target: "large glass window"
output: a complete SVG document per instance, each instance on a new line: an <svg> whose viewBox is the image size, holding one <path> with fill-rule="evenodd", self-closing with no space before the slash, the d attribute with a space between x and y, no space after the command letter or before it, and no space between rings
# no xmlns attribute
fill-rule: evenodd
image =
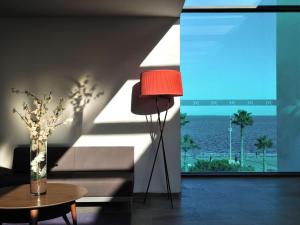
<svg viewBox="0 0 300 225"><path fill-rule="evenodd" d="M257 172L278 171L277 146L276 66L276 14L272 13L203 13L182 13L181 18L181 67L184 89L184 95L181 99L181 150L182 154L181 163L182 171L186 172L227 171L234 172L238 171ZM187 1L187 4L198 2L220 3L225 1L201 1ZM248 4L258 1L240 1ZM231 1L233 5L238 1Z"/></svg>
<svg viewBox="0 0 300 225"><path fill-rule="evenodd" d="M262 5L300 5L300 0L208 0L186 0L185 3L185 7L234 7L238 6L245 7L256 7Z"/></svg>

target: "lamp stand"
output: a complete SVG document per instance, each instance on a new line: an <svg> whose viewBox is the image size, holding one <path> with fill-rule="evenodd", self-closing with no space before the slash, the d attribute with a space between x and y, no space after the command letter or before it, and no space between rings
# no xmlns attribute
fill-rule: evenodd
<svg viewBox="0 0 300 225"><path fill-rule="evenodd" d="M158 119L160 134L158 144L155 155L151 171L150 176L148 183L147 188L144 199L144 204L146 201L147 197L151 181L154 169L157 159L158 153L160 148L160 144L162 144L163 157L164 161L164 165L165 175L167 188L168 200L169 198L171 202L171 206L173 209L173 201L171 189L170 185L168 169L166 157L164 142L163 135L167 115L169 106L170 105L171 97L168 97L168 103L166 112L163 121L161 121L160 117L160 113L158 103L158 95L155 100L156 102L156 107L157 111Z"/></svg>

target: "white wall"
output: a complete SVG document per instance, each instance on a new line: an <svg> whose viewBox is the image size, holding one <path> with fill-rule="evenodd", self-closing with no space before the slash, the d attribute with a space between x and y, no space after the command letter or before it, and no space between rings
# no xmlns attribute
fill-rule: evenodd
<svg viewBox="0 0 300 225"><path fill-rule="evenodd" d="M55 97L62 96L66 98L73 85L71 79L78 79L87 73L99 84L99 88L104 91L104 95L87 106L82 116L82 123L74 122L70 125L58 128L55 133L49 140L49 144L80 145L88 145L92 143L83 141L84 138L97 138L99 144L104 145L108 140L117 145L132 145L136 147L135 192L144 192L146 179L150 170L150 160L153 156L152 145L145 117L133 115L129 110L132 81L138 79L141 70L139 66L148 54L177 19L174 18L138 17L88 17L84 18L56 17L34 18L0 18L0 25L1 32L0 41L0 74L1 78L0 89L1 124L0 131L0 166L8 167L12 166L12 152L16 145L29 143L29 138L27 132L20 120L10 112L14 106L20 109L24 98L11 94L10 88L27 89L41 95L52 89ZM166 129L166 136L168 156L171 174L172 188L175 192L180 192L179 141L179 100L177 100ZM156 172L150 192L164 192L162 166ZM72 106L68 103L65 118L73 117ZM124 91L122 103L127 107L118 108L120 102L118 91ZM125 124L126 128L119 135L117 127L124 126L124 121L130 119ZM108 129L104 132L100 125L104 124ZM106 141L102 139L105 135ZM106 118L105 115L112 115Z"/></svg>

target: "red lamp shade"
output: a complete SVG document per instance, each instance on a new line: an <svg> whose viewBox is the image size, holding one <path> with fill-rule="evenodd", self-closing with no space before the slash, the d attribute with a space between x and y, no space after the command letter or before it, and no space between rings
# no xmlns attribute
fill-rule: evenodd
<svg viewBox="0 0 300 225"><path fill-rule="evenodd" d="M154 96L161 95L178 96L182 96L183 94L181 75L179 71L173 70L148 70L150 71L146 71L142 72L140 79L141 85L141 96Z"/></svg>

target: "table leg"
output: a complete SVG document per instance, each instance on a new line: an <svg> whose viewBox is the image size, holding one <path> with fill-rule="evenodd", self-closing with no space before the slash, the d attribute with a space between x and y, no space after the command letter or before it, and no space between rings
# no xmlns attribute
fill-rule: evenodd
<svg viewBox="0 0 300 225"><path fill-rule="evenodd" d="M39 213L38 209L34 209L30 210L30 225L37 225L38 217L38 211Z"/></svg>
<svg viewBox="0 0 300 225"><path fill-rule="evenodd" d="M72 225L71 224L67 216L65 215L63 215L63 219L64 219L66 224L68 225Z"/></svg>
<svg viewBox="0 0 300 225"><path fill-rule="evenodd" d="M73 223L73 225L77 225L77 221L76 208L76 202L75 202L70 206L71 208L71 212Z"/></svg>

